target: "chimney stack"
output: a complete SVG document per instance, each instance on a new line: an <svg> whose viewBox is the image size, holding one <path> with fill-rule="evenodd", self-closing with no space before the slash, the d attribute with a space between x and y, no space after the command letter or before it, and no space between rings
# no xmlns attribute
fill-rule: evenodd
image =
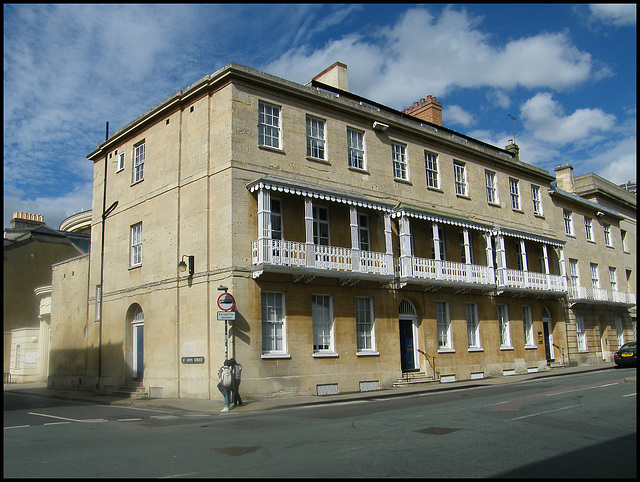
<svg viewBox="0 0 640 482"><path fill-rule="evenodd" d="M43 215L26 213L22 212L14 212L12 220L10 222L10 228L27 228L40 226L45 224Z"/></svg>
<svg viewBox="0 0 640 482"><path fill-rule="evenodd" d="M407 109L403 110L403 112L427 122L440 126L443 126L442 117L442 103L438 102L435 96L428 95L426 99L422 98L421 97L420 102L414 102L413 106Z"/></svg>
<svg viewBox="0 0 640 482"><path fill-rule="evenodd" d="M341 62L336 62L312 79L339 89L344 91L348 91L348 76L347 65Z"/></svg>
<svg viewBox="0 0 640 482"><path fill-rule="evenodd" d="M575 193L574 184L573 166L569 164L565 164L555 168L556 180L556 186L560 189L566 191L570 193Z"/></svg>
<svg viewBox="0 0 640 482"><path fill-rule="evenodd" d="M509 139L509 143L505 148L508 152L512 154L516 159L519 159L519 147L518 145L514 143L512 139Z"/></svg>

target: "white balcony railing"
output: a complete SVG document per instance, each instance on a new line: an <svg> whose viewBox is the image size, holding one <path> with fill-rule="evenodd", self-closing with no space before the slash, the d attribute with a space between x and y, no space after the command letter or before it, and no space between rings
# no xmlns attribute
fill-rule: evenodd
<svg viewBox="0 0 640 482"><path fill-rule="evenodd" d="M526 289L555 292L560 293L567 292L566 281L563 276L525 271L501 268L503 269L497 269L497 284L499 288L505 288Z"/></svg>
<svg viewBox="0 0 640 482"><path fill-rule="evenodd" d="M485 266L440 260L412 257L409 269L403 269L403 264L398 262L400 277L405 278L411 277L424 280L485 285L491 285L495 284L493 268Z"/></svg>
<svg viewBox="0 0 640 482"><path fill-rule="evenodd" d="M360 273L379 275L393 275L392 256L384 253L354 250L347 248L331 246L309 245L305 243L280 240L266 239L252 242L252 262L253 266L264 265L299 268L312 268L333 271Z"/></svg>
<svg viewBox="0 0 640 482"><path fill-rule="evenodd" d="M597 288L582 286L573 286L568 289L569 295L569 300L573 302L581 301L596 302L604 302L619 303L629 305L635 304L636 300L635 294L631 293L627 293L615 290L609 290L601 288Z"/></svg>

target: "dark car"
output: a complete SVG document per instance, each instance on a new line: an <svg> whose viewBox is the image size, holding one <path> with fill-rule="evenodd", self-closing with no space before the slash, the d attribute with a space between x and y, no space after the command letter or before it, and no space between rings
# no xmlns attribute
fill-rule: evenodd
<svg viewBox="0 0 640 482"><path fill-rule="evenodd" d="M616 365L620 367L629 366L636 366L636 360L637 352L636 348L637 342L631 342L623 345L618 351L614 353L614 361Z"/></svg>

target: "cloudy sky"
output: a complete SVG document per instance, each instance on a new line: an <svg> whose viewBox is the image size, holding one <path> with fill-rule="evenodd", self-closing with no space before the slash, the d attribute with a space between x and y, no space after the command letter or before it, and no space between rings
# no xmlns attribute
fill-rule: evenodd
<svg viewBox="0 0 640 482"><path fill-rule="evenodd" d="M47 225L56 228L65 217L91 207L93 164L85 158L104 139L107 120L112 133L173 94L232 61L303 84L337 60L348 65L350 91L400 111L426 95L435 95L443 104L443 122L446 127L502 148L515 136L522 160L551 171L565 163L573 164L576 175L592 172L619 184L636 178L636 4L618 5L364 5L287 4L283 5L4 5L4 227L8 227L13 211L44 214Z"/></svg>

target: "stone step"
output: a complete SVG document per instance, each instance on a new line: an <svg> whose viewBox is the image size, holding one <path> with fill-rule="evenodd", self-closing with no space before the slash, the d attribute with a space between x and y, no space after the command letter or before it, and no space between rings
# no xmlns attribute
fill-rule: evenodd
<svg viewBox="0 0 640 482"><path fill-rule="evenodd" d="M414 385L436 382L439 381L433 377L427 377L424 372L405 372L402 377L398 378L392 385L394 387L400 387Z"/></svg>
<svg viewBox="0 0 640 482"><path fill-rule="evenodd" d="M112 393L118 395L123 396L127 398L137 399L148 398L148 392L142 384L138 382L130 382L125 385L120 387Z"/></svg>

